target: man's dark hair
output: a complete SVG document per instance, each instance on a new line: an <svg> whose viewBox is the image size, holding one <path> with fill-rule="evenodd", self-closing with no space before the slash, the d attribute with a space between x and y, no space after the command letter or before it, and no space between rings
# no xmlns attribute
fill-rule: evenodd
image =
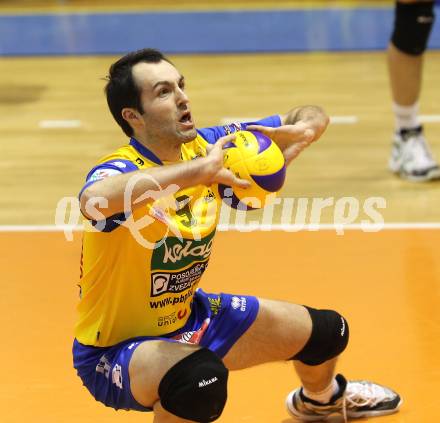
<svg viewBox="0 0 440 423"><path fill-rule="evenodd" d="M141 93L139 88L133 78L132 70L133 66L140 62L153 63L158 63L163 60L171 63L160 51L147 48L133 52L127 54L111 65L109 71L108 82L105 88L108 106L114 118L127 136L130 137L133 135L133 130L126 120L123 118L121 113L123 108L132 108L143 114L144 113L141 102Z"/></svg>

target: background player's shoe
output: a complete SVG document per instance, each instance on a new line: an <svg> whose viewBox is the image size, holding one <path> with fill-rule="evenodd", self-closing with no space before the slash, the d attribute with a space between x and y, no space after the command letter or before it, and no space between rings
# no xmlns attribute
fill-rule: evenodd
<svg viewBox="0 0 440 423"><path fill-rule="evenodd" d="M343 414L345 421L349 418L358 418L372 416L380 416L394 413L400 408L402 401L399 395L387 387L367 381L348 381L341 375L339 374L335 377L339 385L339 392L332 397L329 403L323 404L304 397L302 387L291 392L286 399L286 405L289 412L292 416L304 421L316 421L325 420L336 414Z"/></svg>
<svg viewBox="0 0 440 423"><path fill-rule="evenodd" d="M424 136L422 126L410 129L403 129L395 133L394 138L389 166L391 170L402 178L414 181L428 181L440 178L440 170L439 166L434 159Z"/></svg>

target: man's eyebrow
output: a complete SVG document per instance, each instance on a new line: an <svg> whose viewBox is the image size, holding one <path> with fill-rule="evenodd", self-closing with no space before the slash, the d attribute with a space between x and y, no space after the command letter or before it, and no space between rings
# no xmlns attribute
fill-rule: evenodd
<svg viewBox="0 0 440 423"><path fill-rule="evenodd" d="M157 82L153 85L153 89L160 85L172 85L172 82L166 80L162 80ZM179 84L184 83L185 81L184 75L179 78Z"/></svg>
<svg viewBox="0 0 440 423"><path fill-rule="evenodd" d="M155 89L157 86L162 85L170 85L172 84L168 81L164 80L163 81L159 81L157 82L153 85L153 89Z"/></svg>

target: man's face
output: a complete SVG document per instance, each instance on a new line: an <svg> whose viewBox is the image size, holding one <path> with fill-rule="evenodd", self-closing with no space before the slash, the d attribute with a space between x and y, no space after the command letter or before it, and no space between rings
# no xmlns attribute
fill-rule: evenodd
<svg viewBox="0 0 440 423"><path fill-rule="evenodd" d="M139 63L134 66L132 71L134 79L141 91L141 101L144 112L142 116L145 125L143 130L146 136L156 142L178 142L179 144L193 140L197 135L190 111L189 100L184 91L184 78L173 65L165 61L157 63Z"/></svg>

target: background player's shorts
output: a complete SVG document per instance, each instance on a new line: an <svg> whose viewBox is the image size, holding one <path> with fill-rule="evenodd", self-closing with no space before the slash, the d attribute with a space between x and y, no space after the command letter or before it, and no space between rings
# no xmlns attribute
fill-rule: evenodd
<svg viewBox="0 0 440 423"><path fill-rule="evenodd" d="M139 337L130 339L111 347L97 347L84 345L75 340L73 346L73 358L74 366L83 383L95 398L107 406L117 409L129 409L141 411L151 411L151 409L143 406L134 399L131 392L128 368L130 360L135 349L140 343L150 340L164 340L170 342L175 342L196 344L208 348L222 358L252 324L257 316L259 305L257 298L252 296L224 294L208 294L198 289L194 296L191 315L184 327L173 333L159 337Z"/></svg>

